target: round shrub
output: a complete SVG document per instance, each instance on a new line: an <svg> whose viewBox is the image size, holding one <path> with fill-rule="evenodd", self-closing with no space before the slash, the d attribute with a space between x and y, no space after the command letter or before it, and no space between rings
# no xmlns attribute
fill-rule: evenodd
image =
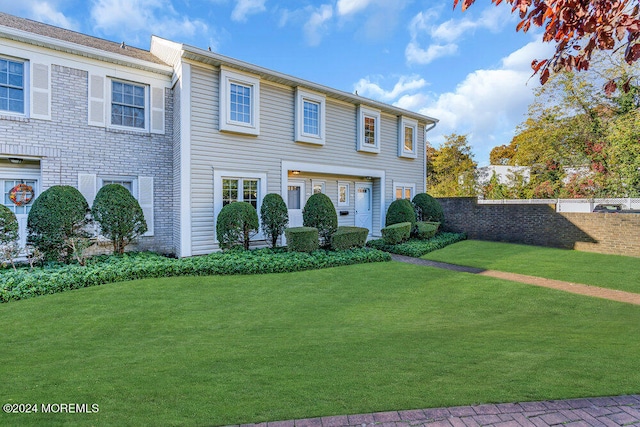
<svg viewBox="0 0 640 427"><path fill-rule="evenodd" d="M270 243L272 248L276 248L278 236L282 235L288 224L288 209L282 197L276 193L270 193L265 196L262 203L260 214L262 225L262 229L268 242Z"/></svg>
<svg viewBox="0 0 640 427"><path fill-rule="evenodd" d="M17 219L14 213L7 207L3 205L0 205L0 244L4 245L12 243L18 240L18 236L19 226Z"/></svg>
<svg viewBox="0 0 640 427"><path fill-rule="evenodd" d="M147 226L143 212L138 202L126 188L119 184L109 184L102 187L98 192L93 203L92 212L94 219L99 223L101 234L105 237L112 241L115 255L124 253L125 247L147 231Z"/></svg>
<svg viewBox="0 0 640 427"><path fill-rule="evenodd" d="M414 197L412 201L419 221L430 221L443 223L444 219L444 215L442 207L438 201L427 193L419 193Z"/></svg>
<svg viewBox="0 0 640 427"><path fill-rule="evenodd" d="M326 195L322 193L316 193L309 197L303 210L303 225L306 227L314 227L318 229L319 236L325 245L330 245L331 237L337 229L338 224L337 213L331 199Z"/></svg>
<svg viewBox="0 0 640 427"><path fill-rule="evenodd" d="M416 221L416 215L413 206L409 200L403 199L399 199L392 202L389 207L386 215L385 226L389 226L395 224L406 222L412 223L412 228Z"/></svg>
<svg viewBox="0 0 640 427"><path fill-rule="evenodd" d="M87 238L91 235L86 228L91 222L88 216L89 208L87 201L76 188L69 186L53 186L41 193L39 197L34 201L27 218L28 242L36 247L44 256L46 260L60 260L68 262L72 254L66 243L72 239Z"/></svg>
<svg viewBox="0 0 640 427"><path fill-rule="evenodd" d="M438 230L439 223L435 222L424 222L420 221L415 223L414 233L415 237L421 240L426 240L430 239L434 237Z"/></svg>
<svg viewBox="0 0 640 427"><path fill-rule="evenodd" d="M216 235L221 248L226 249L239 245L243 246L248 251L251 237L257 233L259 228L259 223L257 211L250 203L244 202L234 202L224 206L218 216L216 226Z"/></svg>

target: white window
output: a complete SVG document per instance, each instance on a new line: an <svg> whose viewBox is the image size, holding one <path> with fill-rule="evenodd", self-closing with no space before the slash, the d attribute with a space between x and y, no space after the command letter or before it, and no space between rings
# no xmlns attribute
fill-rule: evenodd
<svg viewBox="0 0 640 427"><path fill-rule="evenodd" d="M325 141L325 136L326 96L309 92L297 88L296 93L296 107L295 140L300 142L324 145Z"/></svg>
<svg viewBox="0 0 640 427"><path fill-rule="evenodd" d="M241 201L250 203L254 208L258 209L258 186L259 180L257 179L243 178L222 178L222 206L235 202Z"/></svg>
<svg viewBox="0 0 640 427"><path fill-rule="evenodd" d="M26 114L25 87L27 66L25 62L17 60L13 60L0 57L0 111L15 114Z"/></svg>
<svg viewBox="0 0 640 427"><path fill-rule="evenodd" d="M110 184L118 184L124 187L135 197L137 193L137 188L133 186L137 181L133 178L127 178L105 179L100 178L101 182L100 188Z"/></svg>
<svg viewBox="0 0 640 427"><path fill-rule="evenodd" d="M394 183L395 199L404 199L411 200L415 194L415 184L409 183Z"/></svg>
<svg viewBox="0 0 640 427"><path fill-rule="evenodd" d="M399 120L398 154L399 157L416 158L417 156L417 145L418 125L417 121L402 117Z"/></svg>
<svg viewBox="0 0 640 427"><path fill-rule="evenodd" d="M148 91L147 86L133 83L116 80L111 80L111 103L110 122L111 126L131 129L146 130L148 127Z"/></svg>
<svg viewBox="0 0 640 427"><path fill-rule="evenodd" d="M326 194L325 191L325 182L323 181L312 180L312 193L314 194L321 193Z"/></svg>
<svg viewBox="0 0 640 427"><path fill-rule="evenodd" d="M349 206L349 202L350 202L349 198L350 192L350 187L349 183L339 182L338 185L338 206L341 207Z"/></svg>
<svg viewBox="0 0 640 427"><path fill-rule="evenodd" d="M221 68L220 79L220 106L219 110L220 114L220 130L237 133L252 135L259 135L259 102L260 83L258 78L244 74L225 68Z"/></svg>
<svg viewBox="0 0 640 427"><path fill-rule="evenodd" d="M357 150L366 152L379 153L380 151L380 111L374 110L359 106L358 109L358 135Z"/></svg>

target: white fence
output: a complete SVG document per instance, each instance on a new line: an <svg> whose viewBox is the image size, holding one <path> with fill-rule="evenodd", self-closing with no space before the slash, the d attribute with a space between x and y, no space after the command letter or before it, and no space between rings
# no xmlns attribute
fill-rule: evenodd
<svg viewBox="0 0 640 427"><path fill-rule="evenodd" d="M618 204L622 205L622 209L640 209L640 198L601 198L597 199L499 199L495 200L483 199L478 199L478 204L556 204L556 212L592 212L594 207L599 204Z"/></svg>

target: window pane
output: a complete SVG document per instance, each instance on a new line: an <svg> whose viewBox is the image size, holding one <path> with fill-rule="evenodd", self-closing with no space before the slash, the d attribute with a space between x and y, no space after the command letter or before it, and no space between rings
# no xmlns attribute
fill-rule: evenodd
<svg viewBox="0 0 640 427"><path fill-rule="evenodd" d="M411 200L411 188L406 188L404 189L405 193L405 197L403 198L410 200Z"/></svg>
<svg viewBox="0 0 640 427"><path fill-rule="evenodd" d="M238 201L238 179L223 179L223 206L233 202Z"/></svg>
<svg viewBox="0 0 640 427"><path fill-rule="evenodd" d="M396 194L395 198L398 199L402 199L403 197L403 191L402 187L397 187L396 190Z"/></svg>
<svg viewBox="0 0 640 427"><path fill-rule="evenodd" d="M303 114L304 128L304 133L315 135L320 135L319 128L320 130L320 114L319 116L320 105L317 103L306 101L304 101L304 110Z"/></svg>
<svg viewBox="0 0 640 427"><path fill-rule="evenodd" d="M413 127L405 127L405 131L404 148L407 151L413 151Z"/></svg>
<svg viewBox="0 0 640 427"><path fill-rule="evenodd" d="M230 86L230 120L250 124L251 122L251 87L245 86L239 84L231 83Z"/></svg>
<svg viewBox="0 0 640 427"><path fill-rule="evenodd" d="M347 204L347 187L343 185L340 185L339 188L339 200L338 198L339 203Z"/></svg>
<svg viewBox="0 0 640 427"><path fill-rule="evenodd" d="M301 209L301 186L288 186L288 209Z"/></svg>
<svg viewBox="0 0 640 427"><path fill-rule="evenodd" d="M322 193L324 193L324 183L315 183L317 184L313 184L313 194Z"/></svg>
<svg viewBox="0 0 640 427"><path fill-rule="evenodd" d="M145 87L143 86L114 81L112 81L112 88L111 123L114 125L126 126L127 127L145 128Z"/></svg>
<svg viewBox="0 0 640 427"><path fill-rule="evenodd" d="M20 113L24 113L24 64L21 62L12 61L4 59L0 59L0 110L15 112Z"/></svg>
<svg viewBox="0 0 640 427"><path fill-rule="evenodd" d="M375 118L365 117L364 130L364 143L370 145L376 145L375 136Z"/></svg>
<svg viewBox="0 0 640 427"><path fill-rule="evenodd" d="M244 179L243 182L243 201L250 203L253 207L257 209L258 193L258 180L252 180Z"/></svg>
<svg viewBox="0 0 640 427"><path fill-rule="evenodd" d="M133 182L130 180L103 180L102 182L103 186L110 184L116 184L120 185L124 187L132 194L133 194Z"/></svg>

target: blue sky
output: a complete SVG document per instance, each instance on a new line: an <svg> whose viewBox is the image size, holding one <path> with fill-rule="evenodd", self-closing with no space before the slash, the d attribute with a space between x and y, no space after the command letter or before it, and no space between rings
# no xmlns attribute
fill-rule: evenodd
<svg viewBox="0 0 640 427"><path fill-rule="evenodd" d="M437 118L440 122L427 138L436 147L451 133L467 134L477 161L481 166L487 164L491 147L509 143L518 125L523 121L538 82L537 77L531 78L530 60L550 57L554 46L541 43L539 32L516 33L517 16L511 14L509 4L494 6L487 0L480 0L465 12L452 9L453 0L327 0L321 1L265 0L2 0L2 11L107 39L147 49L152 34L205 49L210 47L216 52L298 77L388 103Z"/></svg>

